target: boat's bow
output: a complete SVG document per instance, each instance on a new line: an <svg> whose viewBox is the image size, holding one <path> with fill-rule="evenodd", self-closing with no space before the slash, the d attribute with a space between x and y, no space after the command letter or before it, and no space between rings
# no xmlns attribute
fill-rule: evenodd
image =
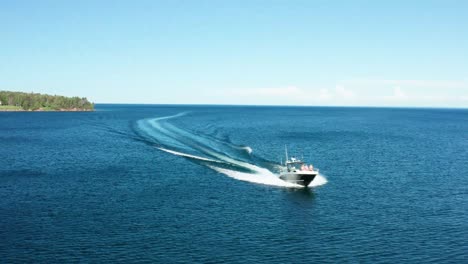
<svg viewBox="0 0 468 264"><path fill-rule="evenodd" d="M298 171L294 172L285 172L280 174L279 178L287 182L293 183L302 186L307 187L314 179L318 174L318 172L316 171Z"/></svg>

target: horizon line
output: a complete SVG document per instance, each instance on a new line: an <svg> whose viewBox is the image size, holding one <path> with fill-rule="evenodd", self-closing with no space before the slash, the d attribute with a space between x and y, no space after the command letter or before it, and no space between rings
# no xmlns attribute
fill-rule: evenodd
<svg viewBox="0 0 468 264"><path fill-rule="evenodd" d="M468 110L468 106L464 107L460 106L460 107L455 106L451 107L445 106L388 106L366 105L296 105L260 104L221 104L199 103L94 103L96 105L132 105L165 106L222 106L245 107L312 107L337 108L389 108L412 109L461 109Z"/></svg>

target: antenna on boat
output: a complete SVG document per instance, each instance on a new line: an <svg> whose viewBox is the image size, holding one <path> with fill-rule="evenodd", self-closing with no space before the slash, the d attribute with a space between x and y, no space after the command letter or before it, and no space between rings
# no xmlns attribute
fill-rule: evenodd
<svg viewBox="0 0 468 264"><path fill-rule="evenodd" d="M288 156L287 147L285 144L285 151L286 159L286 163L288 160Z"/></svg>

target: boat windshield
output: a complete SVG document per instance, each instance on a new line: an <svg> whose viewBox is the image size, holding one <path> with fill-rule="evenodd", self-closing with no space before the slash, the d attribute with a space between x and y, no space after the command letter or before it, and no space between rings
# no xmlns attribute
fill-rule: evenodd
<svg viewBox="0 0 468 264"><path fill-rule="evenodd" d="M291 162L293 163L288 163L287 166L288 170L300 170L302 165L305 163L302 162Z"/></svg>

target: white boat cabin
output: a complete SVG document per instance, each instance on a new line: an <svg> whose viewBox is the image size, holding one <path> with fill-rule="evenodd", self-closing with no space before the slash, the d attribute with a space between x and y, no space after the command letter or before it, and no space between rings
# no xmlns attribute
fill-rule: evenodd
<svg viewBox="0 0 468 264"><path fill-rule="evenodd" d="M312 164L309 165L309 166L300 160L299 160L295 158L291 158L291 160L287 160L286 163L287 170L288 172L305 171L312 171L314 170Z"/></svg>

